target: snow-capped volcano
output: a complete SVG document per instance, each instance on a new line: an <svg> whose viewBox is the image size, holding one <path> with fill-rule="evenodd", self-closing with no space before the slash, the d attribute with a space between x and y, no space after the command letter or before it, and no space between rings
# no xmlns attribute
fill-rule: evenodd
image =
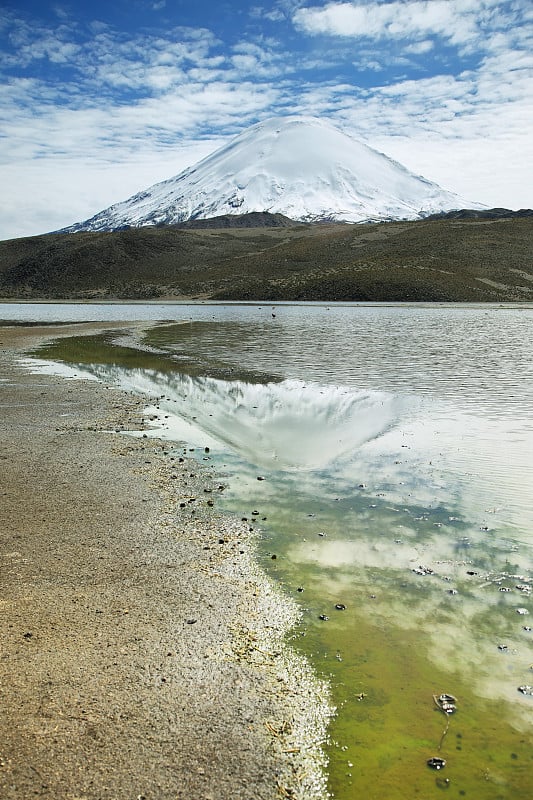
<svg viewBox="0 0 533 800"><path fill-rule="evenodd" d="M284 117L270 119L253 126L210 155L179 174L106 209L88 220L66 228L65 232L115 230L119 228L170 224L228 214L241 214L260 211L279 213L298 221L336 220L350 222L386 219L416 219L432 213L451 210L473 205L433 183L410 172L400 164L341 131L328 122L310 117Z"/></svg>

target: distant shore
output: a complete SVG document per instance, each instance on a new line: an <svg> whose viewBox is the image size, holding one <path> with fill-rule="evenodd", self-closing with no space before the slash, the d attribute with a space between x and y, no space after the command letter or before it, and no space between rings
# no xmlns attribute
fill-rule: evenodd
<svg viewBox="0 0 533 800"><path fill-rule="evenodd" d="M0 796L5 800L50 797L55 800L82 799L209 800L287 797L316 800L326 795L324 743L329 711L327 689L314 677L306 661L285 644L284 635L297 620L297 609L258 568L255 557L255 533L244 523L216 512L216 496L223 486L200 465L158 439L124 435L124 431L142 431L144 400L94 381L70 380L30 373L17 362L27 349L45 339L99 329L94 325L0 327L0 390L2 451L0 461L0 561L2 565L0 689L4 711L0 718Z"/></svg>

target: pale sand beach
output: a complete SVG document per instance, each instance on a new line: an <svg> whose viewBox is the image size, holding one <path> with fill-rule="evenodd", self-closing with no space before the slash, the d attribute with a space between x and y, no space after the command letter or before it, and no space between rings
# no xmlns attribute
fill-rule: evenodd
<svg viewBox="0 0 533 800"><path fill-rule="evenodd" d="M256 532L245 522L217 513L216 496L224 481L156 438L125 435L124 431L143 431L144 400L97 382L32 374L18 362L29 347L46 338L95 329L88 325L36 328L0 327L0 798L7 800L47 797L56 800L253 800L287 797L315 800L326 796L324 743L330 710L327 689L284 638L299 616L296 607L256 565Z"/></svg>

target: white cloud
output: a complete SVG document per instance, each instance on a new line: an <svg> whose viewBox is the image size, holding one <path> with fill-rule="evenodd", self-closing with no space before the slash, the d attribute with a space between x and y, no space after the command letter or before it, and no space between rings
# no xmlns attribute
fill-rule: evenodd
<svg viewBox="0 0 533 800"><path fill-rule="evenodd" d="M518 132L511 137L493 138L475 135L462 139L456 138L448 139L418 131L408 136L392 137L375 137L373 141L375 147L382 150L414 172L437 182L444 188L453 190L467 200L481 202L490 207L504 207L514 209L533 207L533 197L530 186L524 179L524 167L516 153L523 154L526 170L531 172L532 162L530 138L527 131Z"/></svg>
<svg viewBox="0 0 533 800"><path fill-rule="evenodd" d="M0 240L37 234L59 229L79 220L88 218L102 209L124 199L154 183L171 177L210 153L221 144L221 140L214 139L185 145L181 148L171 147L168 152L144 150L131 159L104 161L105 150L100 161L91 155L88 159L65 157L42 158L35 161L22 160L1 166L5 186L9 186L9 193L3 192L0 196Z"/></svg>
<svg viewBox="0 0 533 800"><path fill-rule="evenodd" d="M430 35L438 36L455 44L462 44L483 38L487 29L497 29L501 26L505 27L516 18L516 9L526 8L521 0L515 3L501 3L497 0L392 0L392 2L333 2L326 5L300 8L293 14L293 22L297 28L307 34L368 39L402 39L426 37Z"/></svg>
<svg viewBox="0 0 533 800"><path fill-rule="evenodd" d="M249 10L249 14L252 19L265 19L271 22L280 22L285 20L286 16L284 12L280 8L276 8L267 10L260 6L254 6Z"/></svg>
<svg viewBox="0 0 533 800"><path fill-rule="evenodd" d="M402 37L408 33L439 33L448 29L453 18L453 0L434 0L430 3L414 0L414 2L402 3L402 2L358 4L345 2L328 4L324 7L303 8L296 11L293 18L295 25L309 34L325 34L348 37L363 38Z"/></svg>
<svg viewBox="0 0 533 800"><path fill-rule="evenodd" d="M434 49L434 41L426 39L406 46L405 48L405 52L414 54L418 55L427 53Z"/></svg>
<svg viewBox="0 0 533 800"><path fill-rule="evenodd" d="M247 73L251 73L257 70L258 66L258 62L255 56L251 55L238 54L233 56L231 60L233 64L239 71Z"/></svg>

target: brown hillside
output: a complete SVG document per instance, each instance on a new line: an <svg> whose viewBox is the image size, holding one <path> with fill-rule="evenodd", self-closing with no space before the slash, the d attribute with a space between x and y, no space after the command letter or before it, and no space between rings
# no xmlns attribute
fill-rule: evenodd
<svg viewBox="0 0 533 800"><path fill-rule="evenodd" d="M465 218L355 225L337 224L210 228L151 227L107 233L54 234L0 242L0 295L11 298L196 298L266 300L496 301L533 301L533 216L516 216L491 219Z"/></svg>

